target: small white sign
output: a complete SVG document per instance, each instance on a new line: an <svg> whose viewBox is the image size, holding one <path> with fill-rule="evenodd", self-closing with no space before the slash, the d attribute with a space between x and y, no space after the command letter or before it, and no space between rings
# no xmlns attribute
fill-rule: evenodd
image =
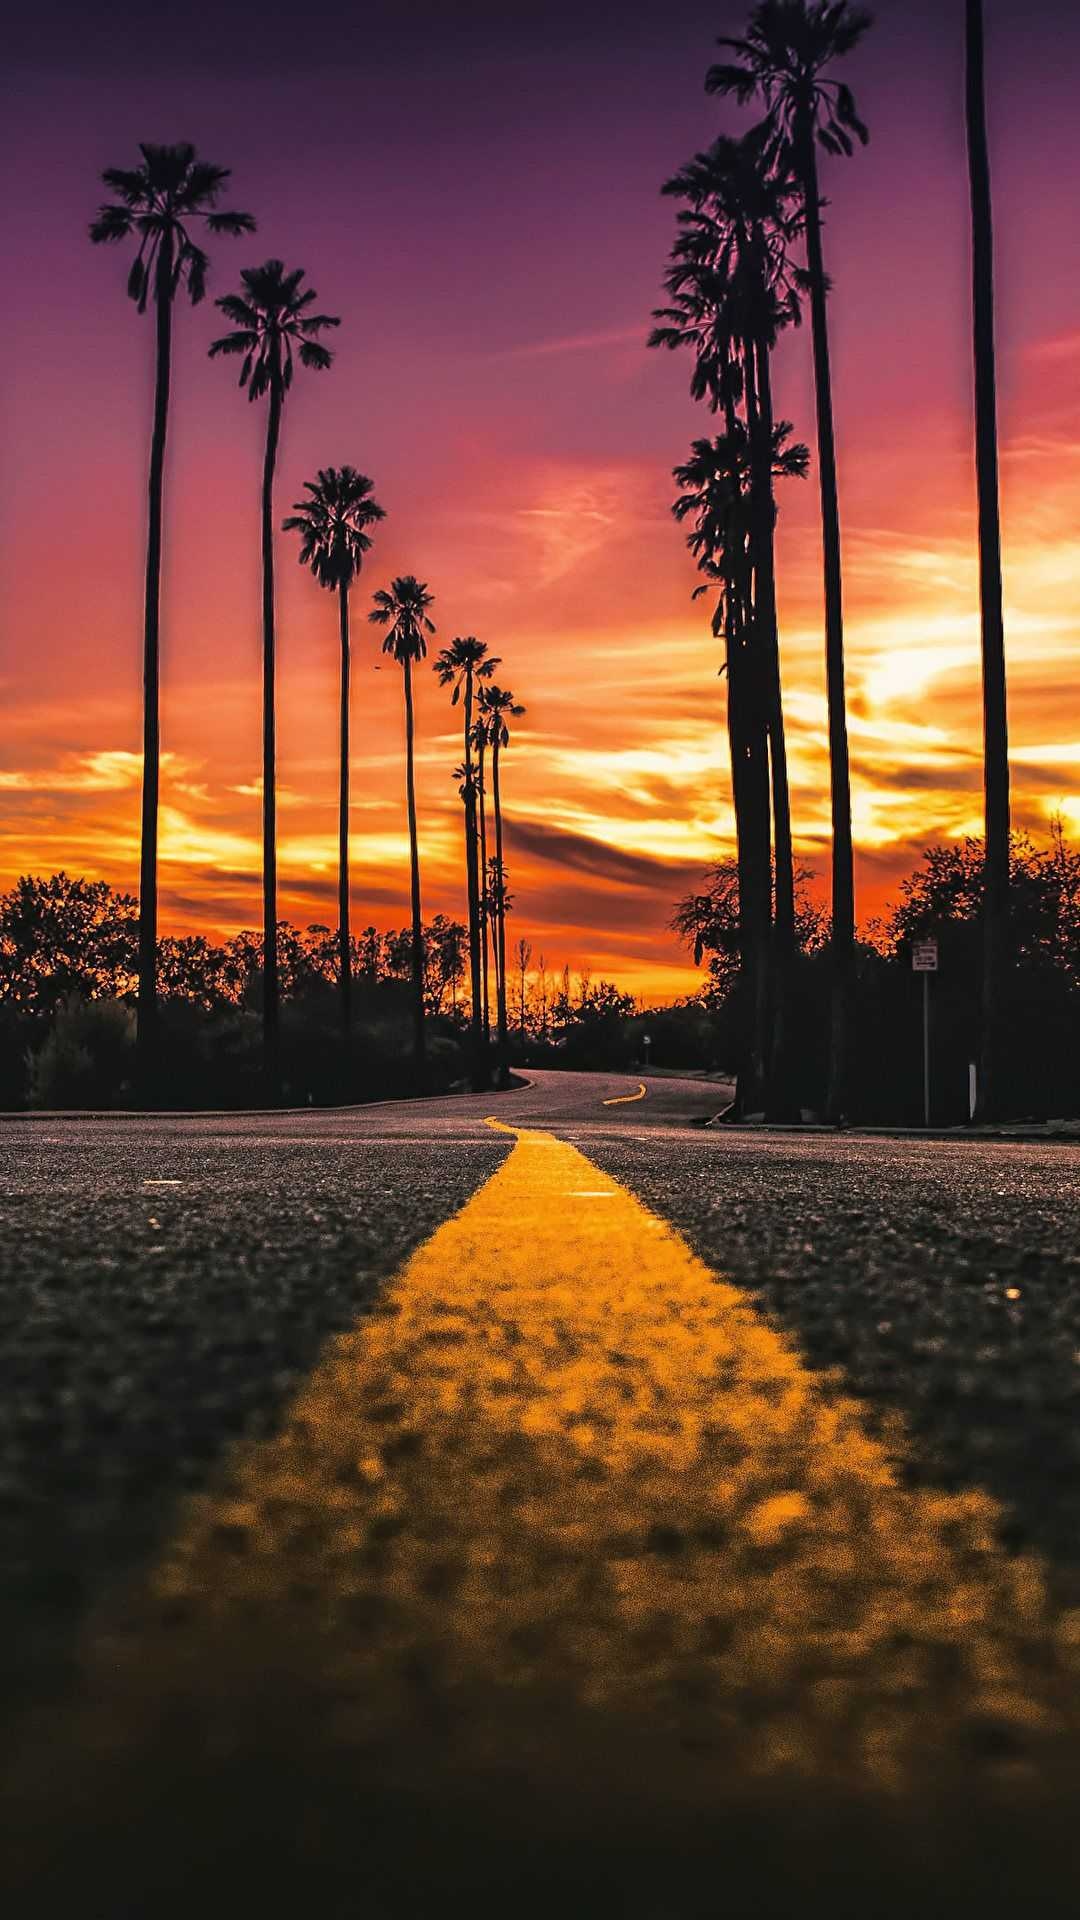
<svg viewBox="0 0 1080 1920"><path fill-rule="evenodd" d="M938 971L938 943L936 939L912 943L912 969L917 972L929 973Z"/></svg>

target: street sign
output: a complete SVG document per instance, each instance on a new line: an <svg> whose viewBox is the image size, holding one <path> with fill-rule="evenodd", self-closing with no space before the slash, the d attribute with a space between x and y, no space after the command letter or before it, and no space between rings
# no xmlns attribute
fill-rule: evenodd
<svg viewBox="0 0 1080 1920"><path fill-rule="evenodd" d="M938 943L936 938L913 943L912 950L912 964L914 972L927 973L936 972L939 966L938 951Z"/></svg>

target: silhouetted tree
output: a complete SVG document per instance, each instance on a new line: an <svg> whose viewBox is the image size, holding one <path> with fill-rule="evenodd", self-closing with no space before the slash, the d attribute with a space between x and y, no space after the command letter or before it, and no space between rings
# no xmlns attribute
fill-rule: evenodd
<svg viewBox="0 0 1080 1920"><path fill-rule="evenodd" d="M870 15L845 0L759 0L745 35L717 42L735 55L734 61L713 66L706 75L706 91L735 95L742 104L759 95L764 104L778 162L791 168L800 185L805 232L812 326L823 534L827 671L832 807L832 987L829 1113L840 1119L846 1109L854 1015L855 915L849 760L846 715L840 529L827 312L828 283L824 262L817 146L834 155L852 155L856 139L865 144L868 131L858 115L850 88L825 76L833 61L853 51L870 24Z"/></svg>
<svg viewBox="0 0 1080 1920"><path fill-rule="evenodd" d="M452 705L463 704L464 763L456 772L464 808L471 998L471 1081L475 1092L487 1085L488 1071L483 1025L481 937L481 899L482 881L479 869L479 848L477 818L477 790L473 759L474 692L477 681L489 679L500 662L488 654L487 645L472 636L457 637L439 653L434 665L441 686L452 686Z"/></svg>
<svg viewBox="0 0 1080 1920"><path fill-rule="evenodd" d="M495 903L496 968L499 1078L504 1084L508 1070L508 1039L506 953L506 918L508 905L504 856L500 782L500 755L510 740L509 720L524 716L525 706L515 703L512 693L491 684L480 690L479 703L492 753L492 778L494 818L496 842L495 857L497 884Z"/></svg>
<svg viewBox="0 0 1080 1920"><path fill-rule="evenodd" d="M348 1054L351 1028L351 959L349 845L349 737L350 652L349 593L372 543L367 529L386 516L372 495L372 481L350 466L320 470L316 481L304 483L310 498L295 505L294 514L285 520L283 529L301 532L300 562L309 566L320 585L338 594L341 657L340 680L339 863L339 964L343 1041Z"/></svg>
<svg viewBox="0 0 1080 1920"><path fill-rule="evenodd" d="M966 0L966 114L973 240L973 295L976 453L981 606L985 809L985 877L983 913L982 1021L976 1114L980 1119L991 1119L1000 1111L1002 1092L1001 1058L1007 1014L1007 991L1010 968L1009 883L1010 803L997 436L992 204L985 107L983 15L981 0Z"/></svg>
<svg viewBox="0 0 1080 1920"><path fill-rule="evenodd" d="M519 1034L521 1046L524 1050L526 1040L527 978L533 951L531 944L522 936L517 943L516 954L519 976Z"/></svg>
<svg viewBox="0 0 1080 1920"><path fill-rule="evenodd" d="M414 1004L414 1056L418 1080L423 1081L425 1066L424 990L424 950L415 786L412 665L427 655L425 635L436 632L427 612L434 600L426 585L413 576L398 576L392 581L390 590L377 590L369 621L388 628L382 651L393 656L403 668L406 732L406 784L410 853L413 944L412 965Z"/></svg>
<svg viewBox="0 0 1080 1920"><path fill-rule="evenodd" d="M279 992L277 938L275 640L273 549L274 523L273 492L284 400L292 384L294 351L303 367L317 372L329 368L333 355L316 336L341 322L336 317L309 312L317 293L303 287L304 269L287 272L281 259L268 259L263 265L242 271L243 293L223 296L215 302L235 329L211 343L210 356L242 356L239 384L251 402L267 395L268 405L261 502L263 665L263 860L264 962L263 1017L264 1066L270 1092L276 1092L278 1082Z"/></svg>
<svg viewBox="0 0 1080 1920"><path fill-rule="evenodd" d="M765 1066L765 1003L769 934L770 859L766 708L759 658L753 649L753 463L749 435L741 419L732 415L730 433L694 442L689 460L673 471L682 493L672 508L679 522L692 521L687 543L706 579L720 590L712 630L724 636L728 692L728 723L738 857L741 948L752 1039L740 1068L737 1102L740 1111L752 1110L760 1096ZM805 446L788 446L789 424L783 421L772 430L772 477L804 476L809 458Z"/></svg>
<svg viewBox="0 0 1080 1920"><path fill-rule="evenodd" d="M485 1050L490 1044L490 1014L489 935L492 929L492 917L488 883L487 828L487 792L485 773L488 738L485 720L481 717L473 725L473 745L476 754L475 785L479 832L479 869L480 873L479 910L481 941L482 1007Z"/></svg>
<svg viewBox="0 0 1080 1920"><path fill-rule="evenodd" d="M178 290L185 285L192 305L204 298L209 257L191 236L194 223L202 221L210 234L238 235L255 230L251 214L217 209L217 201L231 170L200 161L192 144L161 146L140 142L143 164L135 169L108 168L102 181L117 198L102 205L89 230L95 245L137 237L138 251L128 274L127 291L141 315L153 302L156 331L155 389L149 473L144 625L143 767L139 904L140 928L137 1027L137 1072L142 1098L150 1094L153 1078L157 1000L157 851L160 743L159 714L160 594L162 561L164 468L170 397L173 307Z"/></svg>
<svg viewBox="0 0 1080 1920"><path fill-rule="evenodd" d="M741 399L749 442L752 597L747 631L762 708L754 723L767 732L774 834L772 960L768 1008L759 1003L758 1017L772 1028L766 1061L766 1110L779 1119L798 1111L791 1073L789 997L794 950L794 866L778 632L774 545L776 513L770 452L774 428L770 360L780 329L800 318L799 288L806 277L791 262L789 246L801 227L801 215L792 207L797 191L789 170L775 163L771 130L763 123L739 139L723 136L667 182L664 191L686 201L666 283L674 305L658 311L650 345L694 347L693 391L724 411L730 427L736 401ZM764 873L758 885L767 898L769 882Z"/></svg>

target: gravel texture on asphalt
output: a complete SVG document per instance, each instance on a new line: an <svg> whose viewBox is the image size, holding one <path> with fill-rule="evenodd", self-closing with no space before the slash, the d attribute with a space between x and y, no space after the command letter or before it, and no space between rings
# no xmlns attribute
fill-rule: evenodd
<svg viewBox="0 0 1080 1920"><path fill-rule="evenodd" d="M0 1355L0 1559L5 1571L0 1617L0 1684L18 1694L68 1683L61 1656L70 1629L101 1588L149 1550L168 1528L179 1494L202 1482L230 1439L265 1430L313 1364L327 1335L348 1327L370 1304L380 1282L503 1161L510 1142L478 1128L475 1138L371 1140L346 1115L257 1119L42 1120L7 1124L0 1133Z"/></svg>
<svg viewBox="0 0 1080 1920"><path fill-rule="evenodd" d="M815 1367L840 1369L844 1384L865 1399L869 1412L899 1409L915 1444L905 1473L945 1487L984 1486L1009 1508L1005 1539L1050 1553L1066 1593L1080 1591L1080 1153L1075 1147L842 1136L757 1135L722 1129L657 1133L588 1127L566 1129L583 1151L679 1228L706 1262L754 1295Z"/></svg>
<svg viewBox="0 0 1080 1920"><path fill-rule="evenodd" d="M480 1672L500 1702L476 1722L500 1764L477 1784L456 1777L453 1714L409 1642L391 1679L406 1688L419 1732L417 1782L395 1783L381 1748L345 1739L350 1714L370 1732L370 1690L361 1679L320 1700L307 1653L326 1585L299 1561L281 1611L289 1658L264 1660L250 1639L251 1696L230 1723L229 1688L244 1668L245 1620L233 1611L234 1650L160 1712L170 1660L200 1659L180 1612L140 1666L137 1592L199 1490L227 1499L236 1460L286 1460L293 1423L313 1459L266 1504L274 1527L296 1520L296 1553L318 1560L319 1531L300 1510L328 1463L366 1482L375 1441L352 1460L353 1416L311 1419L312 1373L331 1336L363 1322L388 1276L503 1163L512 1143L484 1118L552 1130L664 1217L830 1378L821 1403L852 1390L883 1441L880 1475L900 1513L886 1453L941 1528L951 1572L938 1578L914 1535L900 1534L955 1661L932 1685L999 1687L1003 1670L985 1647L1004 1631L1015 1663L1012 1721L1056 1696L1043 1634L1006 1621L1013 1586L1021 1613L1042 1607L1028 1546L1050 1557L1063 1670L1080 1672L1080 1585L1080 1444L1072 1435L1080 1381L1080 1150L1073 1147L748 1133L692 1126L724 1104L723 1089L684 1082L605 1076L539 1075L511 1094L325 1115L24 1120L0 1125L0 1351L0 1549L6 1570L1 1677L12 1684L20 1761L12 1854L49 1853L61 1823L55 1905L31 1877L33 1920L78 1909L115 1919L248 1912L403 1919L460 1904L476 1915L588 1914L602 1920L706 1920L733 1915L1069 1912L1080 1877L1069 1746L1056 1755L1069 1792L1042 1806L1024 1738L999 1739L992 1714L972 1766L926 1770L917 1819L905 1804L824 1795L812 1772L774 1781L752 1770L701 1815L676 1784L711 1748L689 1740L661 1782L663 1730L712 1708L698 1693L594 1752L555 1711L544 1735L568 1762L548 1797L532 1792L519 1673ZM699 1629L685 1530L666 1513L625 1575L641 1582L649 1658ZM487 1483L471 1416L463 1425L460 1495L450 1449L441 1447L445 1534L463 1529L508 1609L523 1603L513 1544L490 1550L470 1519ZM466 1321L476 1272L476 1339L494 1369L542 1367L545 1339L569 1353L569 1308L527 1335L504 1313L505 1352L487 1336L483 1255L469 1253L454 1316ZM753 1536L717 1608L760 1594L764 1620L797 1589L785 1540ZM153 1738L117 1753L77 1732L96 1683L108 1711L127 1667ZM419 1475L407 1525L428 1500L412 1439L432 1392L421 1363L403 1360L403 1433L387 1433L394 1473ZM224 1607L253 1525L245 1504L215 1519L204 1592ZM538 1472L533 1503L563 1504L567 1540L586 1523L598 1465L586 1446L580 1486L562 1467ZM986 1489L1005 1504L1004 1546L965 1535L936 1489ZM896 1632L875 1674L918 1717L918 1636ZM386 1511L355 1546L387 1561L390 1613L403 1599L391 1577L402 1515ZM520 1420L521 1439L548 1394L563 1425L577 1405L555 1367ZM614 1326L640 1280L627 1253L599 1319ZM333 1626L354 1661L370 1656L363 1606ZM597 1624L592 1569L585 1564L575 1631L592 1650ZM760 1689L737 1687L740 1736L753 1746L762 1712ZM675 1416L688 1361L655 1337ZM764 1398L750 1425L766 1460L781 1431ZM861 1618L826 1598L819 1626L858 1637ZM660 1290L656 1307L699 1349L683 1305ZM396 1400L361 1391L358 1420L379 1424ZM575 1199L603 1204L602 1181L574 1174ZM830 1439L798 1455L808 1472L827 1471ZM844 1672L824 1704L847 1730ZM605 1798L596 1783L616 1760L626 1785ZM430 1640L441 1660L444 1625L433 1589ZM373 1365L371 1327L347 1351ZM764 1627L755 1652L767 1666L776 1647ZM215 1700L216 1727L197 1704L207 1686ZM269 1560L291 1580L293 1547ZM958 1621L984 1620L967 1649ZM659 1407L657 1432L684 1430ZM769 1681L783 1719L785 1678ZM889 1641L887 1609L869 1621Z"/></svg>

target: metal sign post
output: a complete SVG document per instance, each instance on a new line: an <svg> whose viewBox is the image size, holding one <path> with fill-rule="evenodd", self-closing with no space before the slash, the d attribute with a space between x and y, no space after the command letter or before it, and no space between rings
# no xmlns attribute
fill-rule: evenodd
<svg viewBox="0 0 1080 1920"><path fill-rule="evenodd" d="M929 977L938 971L938 944L936 939L930 939L912 944L912 970L923 975L923 1098L924 1126L930 1128L930 1051L929 1028Z"/></svg>
<svg viewBox="0 0 1080 1920"><path fill-rule="evenodd" d="M648 1034L642 1034L643 1062L646 1071L648 1070L649 1062L649 1051L651 1044L651 1036Z"/></svg>

